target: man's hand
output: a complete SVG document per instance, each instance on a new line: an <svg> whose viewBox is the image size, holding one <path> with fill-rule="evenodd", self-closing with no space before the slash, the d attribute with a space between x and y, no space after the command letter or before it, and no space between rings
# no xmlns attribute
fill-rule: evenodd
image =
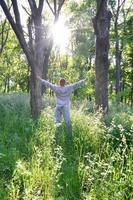
<svg viewBox="0 0 133 200"><path fill-rule="evenodd" d="M41 82L42 78L38 75L37 74L37 80L38 78Z"/></svg>
<svg viewBox="0 0 133 200"><path fill-rule="evenodd" d="M83 80L88 81L90 79L87 77Z"/></svg>

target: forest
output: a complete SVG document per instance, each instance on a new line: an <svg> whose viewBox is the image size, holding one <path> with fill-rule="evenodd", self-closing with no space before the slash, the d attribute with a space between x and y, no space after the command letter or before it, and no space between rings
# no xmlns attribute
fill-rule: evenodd
<svg viewBox="0 0 133 200"><path fill-rule="evenodd" d="M21 1L13 0L0 0L0 200L133 200L133 4L132 0L25 0ZM69 107L67 111L61 110L62 117L60 122L56 125L54 121L55 114L58 106L56 100L54 87L61 87L60 79L66 80L64 88L79 84L82 80L86 79L85 83L80 87L75 88L71 94L70 117L71 115L71 129L68 129L64 112L69 112Z"/></svg>

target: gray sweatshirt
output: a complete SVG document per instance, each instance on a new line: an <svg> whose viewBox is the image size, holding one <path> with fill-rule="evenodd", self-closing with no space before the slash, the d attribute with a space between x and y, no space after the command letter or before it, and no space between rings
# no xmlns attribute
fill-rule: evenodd
<svg viewBox="0 0 133 200"><path fill-rule="evenodd" d="M56 105L62 106L67 105L71 104L70 103L70 96L73 91L77 88L83 85L84 84L86 79L84 79L69 85L63 86L53 84L43 79L42 82L42 84L54 91L56 96Z"/></svg>

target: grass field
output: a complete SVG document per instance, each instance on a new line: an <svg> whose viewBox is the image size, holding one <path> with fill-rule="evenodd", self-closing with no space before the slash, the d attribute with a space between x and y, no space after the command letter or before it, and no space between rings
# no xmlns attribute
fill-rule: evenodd
<svg viewBox="0 0 133 200"><path fill-rule="evenodd" d="M29 96L25 94L0 95L0 200L133 200L133 113L131 108L120 105L117 108L111 105L110 113L103 117L101 113L95 113L89 106L89 104L82 104L77 110L76 103L72 107L72 136L63 124L56 130L53 121L53 103L49 103L45 99L45 107L38 121L33 121L30 115Z"/></svg>

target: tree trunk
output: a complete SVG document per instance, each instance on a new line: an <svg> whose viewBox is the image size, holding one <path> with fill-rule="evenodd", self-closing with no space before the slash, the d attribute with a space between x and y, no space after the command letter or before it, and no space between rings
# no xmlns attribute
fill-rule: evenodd
<svg viewBox="0 0 133 200"><path fill-rule="evenodd" d="M4 20L5 21L1 23L0 37L1 37L0 51L0 55L1 55L6 44L8 38L9 32L9 26L7 30L6 23L8 21Z"/></svg>
<svg viewBox="0 0 133 200"><path fill-rule="evenodd" d="M10 11L5 0L0 0L0 4L9 22L17 37L21 47L23 50L27 58L28 64L30 68L31 73L30 80L30 98L31 110L33 118L37 118L39 115L41 111L42 106L41 89L39 80L37 80L37 76L38 74L41 78L44 72L44 76L46 77L48 71L47 66L48 68L48 61L49 57L52 47L52 43L50 44L51 39L46 40L45 42L44 32L42 22L42 14L44 2L44 0L34 1L36 0L28 0L29 5L30 9L30 13L29 11L27 12L32 14L29 17L27 28L28 28L28 38L27 35L25 37L25 32L21 23L21 18L19 10L19 5L17 0L12 0L13 12L13 16ZM54 9L53 9L48 0L46 0L47 3L50 9L54 16L54 21L55 23L58 19L60 12L65 0L59 1L60 2L54 1ZM45 71L45 72L43 70L44 67Z"/></svg>
<svg viewBox="0 0 133 200"><path fill-rule="evenodd" d="M120 86L121 80L121 57L122 51L120 49L120 41L118 33L118 21L117 23L118 19L118 15L116 18L115 25L115 61L116 65L115 76L116 81L115 86L115 91L117 95L117 102L120 102L121 96L120 98L121 84Z"/></svg>
<svg viewBox="0 0 133 200"><path fill-rule="evenodd" d="M48 49L47 50L45 54L44 62L43 63L43 67L42 78L46 80L47 79L48 69L48 65L51 49L52 51L53 42L52 38L49 43ZM43 95L46 89L46 88L44 85L41 87L42 91L42 95Z"/></svg>
<svg viewBox="0 0 133 200"><path fill-rule="evenodd" d="M119 52L116 52L116 77L115 75L116 81L116 86L115 87L116 93L117 95L120 91L120 80L121 80L120 76L121 72L120 65Z"/></svg>
<svg viewBox="0 0 133 200"><path fill-rule="evenodd" d="M116 80L116 86L115 87L116 93L117 95L120 91L120 87L121 75L121 53L119 49L119 44L118 46L119 41L117 37L116 41L116 45L115 49L116 51L115 55L116 63L116 72L115 76Z"/></svg>
<svg viewBox="0 0 133 200"><path fill-rule="evenodd" d="M122 83L120 84L121 86L120 87L120 91L124 93L125 88L125 84L124 80L120 82ZM121 99L120 98L122 104L124 101L124 95L122 93L120 97Z"/></svg>
<svg viewBox="0 0 133 200"><path fill-rule="evenodd" d="M133 106L133 80L131 83L131 96L130 94L131 102L131 106Z"/></svg>
<svg viewBox="0 0 133 200"><path fill-rule="evenodd" d="M8 75L7 80L7 93L9 93L10 89L10 79Z"/></svg>
<svg viewBox="0 0 133 200"><path fill-rule="evenodd" d="M30 99L31 111L32 115L35 119L40 115L42 106L41 90L40 83L36 78L36 73L33 72L33 70L31 71L30 82Z"/></svg>
<svg viewBox="0 0 133 200"><path fill-rule="evenodd" d="M108 74L109 62L108 58L109 44L109 32L111 16L111 12L107 10L107 0L97 0L97 13L94 19L93 20L93 24L96 36L96 54L95 65L96 63L95 69L96 79L95 86L96 106L98 109L102 107L102 109L106 112L108 109Z"/></svg>
<svg viewBox="0 0 133 200"><path fill-rule="evenodd" d="M3 92L6 93L6 84L7 86L6 82L6 78L5 77L4 84L4 88Z"/></svg>
<svg viewBox="0 0 133 200"><path fill-rule="evenodd" d="M121 85L122 73L121 64L122 58L122 54L124 43L124 36L121 38L118 31L119 31L119 23L120 13L123 12L123 17L124 21L122 22L124 22L123 29L123 35L126 35L126 28L125 30L126 24L126 16L124 11L123 6L124 5L126 0L121 0L123 1L117 0L116 3L117 7L116 12L114 7L112 7L112 11L114 16L114 29L115 45L115 76L116 81L115 84L115 90L117 97L117 102L119 103L121 99L120 93L121 91Z"/></svg>

